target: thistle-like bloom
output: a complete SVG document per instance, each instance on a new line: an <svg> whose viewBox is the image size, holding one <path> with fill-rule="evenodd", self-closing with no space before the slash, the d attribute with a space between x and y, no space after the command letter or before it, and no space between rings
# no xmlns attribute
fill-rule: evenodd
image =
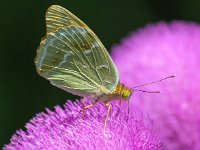
<svg viewBox="0 0 200 150"><path fill-rule="evenodd" d="M41 113L34 117L30 122L26 124L26 131L19 130L11 139L10 143L3 148L6 150L77 150L112 150L120 150L124 149L131 150L159 150L163 148L157 134L152 125L152 121L148 118L142 117L141 115L137 115L132 111L129 115L126 108L122 109L113 104L110 116L107 123L107 130L105 136L103 130L105 115L106 115L107 107L99 103L90 109L85 110L85 120L82 119L81 108L84 105L80 102L76 102L74 103L69 101L64 105L64 109L58 106L55 107L55 111L51 111L47 108L47 113Z"/></svg>
<svg viewBox="0 0 200 150"><path fill-rule="evenodd" d="M148 112L155 122L155 123L159 125L162 132L162 140L166 149L173 150L200 150L200 70L199 72L200 64L200 25L194 23L181 21L176 21L169 23L161 22L157 24L149 25L128 36L127 38L123 40L121 44L113 47L112 52L113 57L121 76L121 81L131 88L140 84L146 83L160 79L170 75L174 75L177 77L159 83L138 88L141 89L151 91L160 90L162 94L152 94L135 92L131 99L131 106L144 112Z"/></svg>

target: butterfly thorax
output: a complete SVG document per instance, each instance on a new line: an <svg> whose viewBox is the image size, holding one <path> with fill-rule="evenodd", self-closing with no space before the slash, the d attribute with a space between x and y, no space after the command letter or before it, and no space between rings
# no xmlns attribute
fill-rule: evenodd
<svg viewBox="0 0 200 150"><path fill-rule="evenodd" d="M108 102L114 100L122 100L126 101L129 100L129 99L133 92L132 89L131 89L127 87L123 84L122 83L118 83L115 89L110 93L106 94L100 94L102 95L98 96L97 101Z"/></svg>

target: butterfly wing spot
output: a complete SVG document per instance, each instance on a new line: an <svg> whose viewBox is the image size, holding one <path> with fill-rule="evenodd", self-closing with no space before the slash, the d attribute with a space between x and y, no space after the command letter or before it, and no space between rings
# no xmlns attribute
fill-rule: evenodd
<svg viewBox="0 0 200 150"><path fill-rule="evenodd" d="M109 68L107 64L102 64L98 66L97 69L108 69L109 71Z"/></svg>
<svg viewBox="0 0 200 150"><path fill-rule="evenodd" d="M52 63L56 65L58 63L58 59L56 58L55 57L52 61Z"/></svg>
<svg viewBox="0 0 200 150"><path fill-rule="evenodd" d="M90 49L86 50L84 50L83 53L85 54L89 54L93 51Z"/></svg>
<svg viewBox="0 0 200 150"><path fill-rule="evenodd" d="M111 82L106 80L106 83L110 84Z"/></svg>

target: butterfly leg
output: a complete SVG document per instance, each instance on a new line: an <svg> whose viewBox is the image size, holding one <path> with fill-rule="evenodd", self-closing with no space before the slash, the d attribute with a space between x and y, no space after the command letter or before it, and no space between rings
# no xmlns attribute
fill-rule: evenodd
<svg viewBox="0 0 200 150"><path fill-rule="evenodd" d="M84 106L85 104L86 97L83 97L82 102Z"/></svg>
<svg viewBox="0 0 200 150"><path fill-rule="evenodd" d="M122 99L120 97L120 108L122 105Z"/></svg>
<svg viewBox="0 0 200 150"><path fill-rule="evenodd" d="M83 107L82 110L82 119L84 119L85 111L85 109L87 109L93 106L98 102L96 100L95 102L89 105ZM83 98L83 100L84 100L84 99Z"/></svg>
<svg viewBox="0 0 200 150"><path fill-rule="evenodd" d="M108 119L111 107L111 105L107 103L105 105L107 106L108 110L107 111L106 118L104 122L104 133L105 133Z"/></svg>
<svg viewBox="0 0 200 150"><path fill-rule="evenodd" d="M128 115L130 111L130 100L128 100Z"/></svg>

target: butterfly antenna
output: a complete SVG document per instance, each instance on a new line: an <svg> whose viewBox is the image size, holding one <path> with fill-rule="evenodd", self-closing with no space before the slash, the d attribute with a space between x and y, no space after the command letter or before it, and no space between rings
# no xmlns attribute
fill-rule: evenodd
<svg viewBox="0 0 200 150"><path fill-rule="evenodd" d="M169 78L174 78L176 76L173 75L171 76L169 76L165 78L152 82L141 85L136 86L131 89L134 89L140 87L142 87L150 84L154 84L161 81L165 80ZM157 90L156 92L158 92ZM135 89L135 91L136 91L136 90Z"/></svg>
<svg viewBox="0 0 200 150"><path fill-rule="evenodd" d="M160 93L160 91L148 91L135 89L134 92L136 91L148 93Z"/></svg>

